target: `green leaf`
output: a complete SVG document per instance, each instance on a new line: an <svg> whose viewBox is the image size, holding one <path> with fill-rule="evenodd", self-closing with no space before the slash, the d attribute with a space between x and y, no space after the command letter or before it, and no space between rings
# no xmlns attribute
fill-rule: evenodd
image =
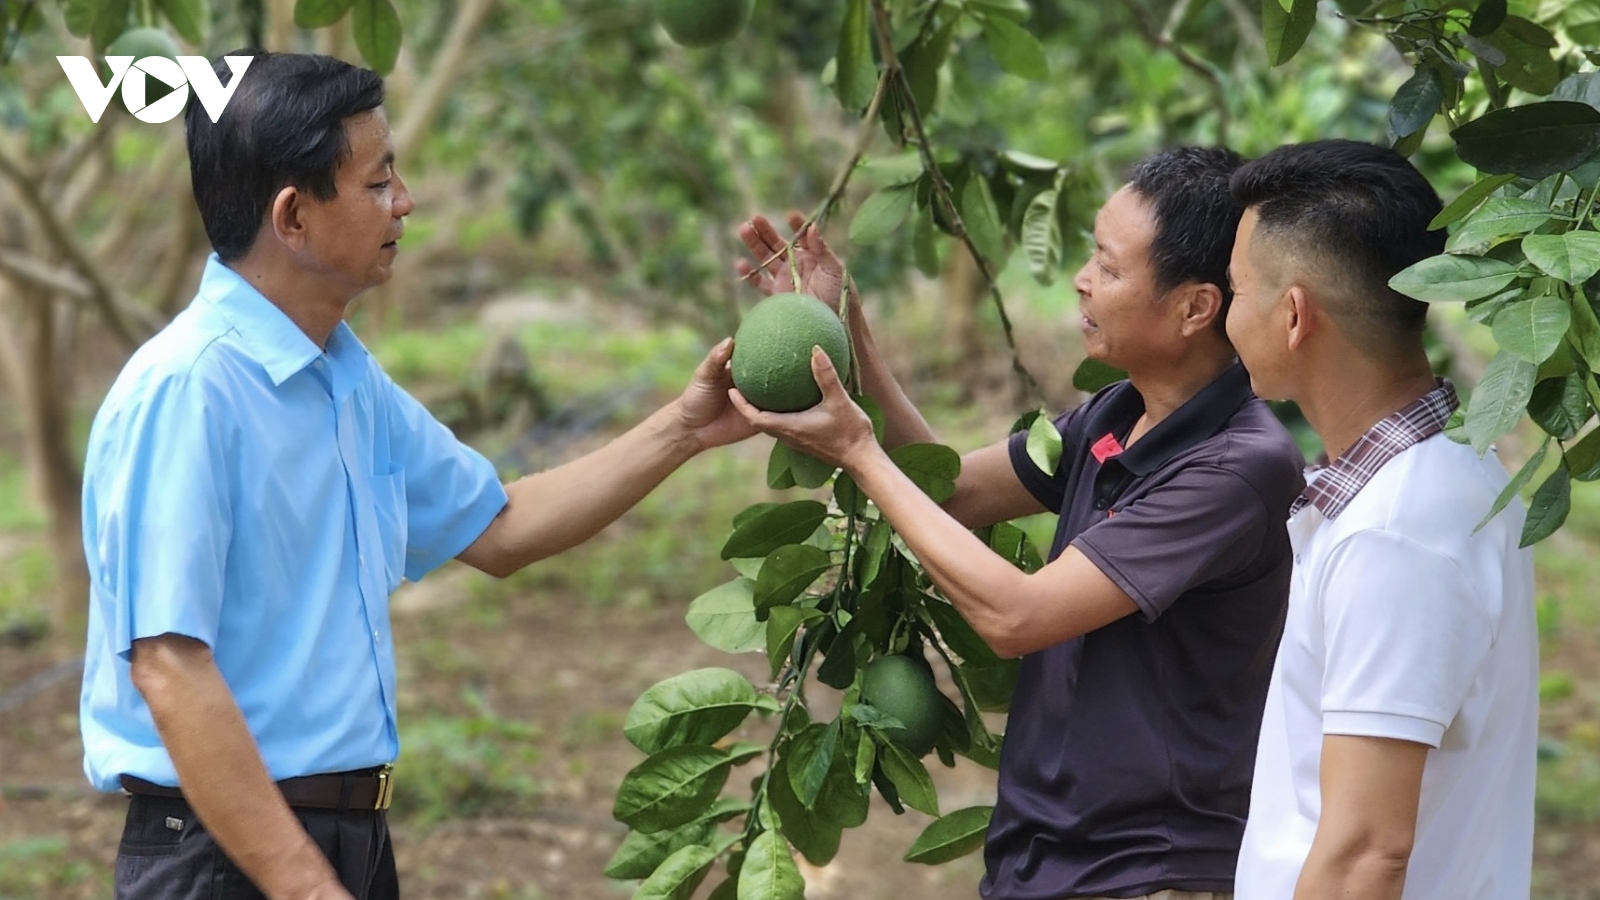
<svg viewBox="0 0 1600 900"><path fill-rule="evenodd" d="M743 675L726 668L703 668L676 675L654 685L636 700L629 712L623 727L624 737L646 754L654 754L670 747L688 744L709 745L734 730L748 715L751 710L759 708L774 709L771 698L763 698Z"/></svg>
<svg viewBox="0 0 1600 900"><path fill-rule="evenodd" d="M1395 275L1389 282L1389 286L1401 294L1426 302L1461 302L1489 296L1503 289L1518 277L1517 267L1498 259L1484 257L1443 254L1422 260Z"/></svg>
<svg viewBox="0 0 1600 900"><path fill-rule="evenodd" d="M788 844L777 831L764 831L751 843L739 875L737 900L804 900L805 883L789 851Z"/></svg>
<svg viewBox="0 0 1600 900"><path fill-rule="evenodd" d="M781 547L769 555L756 581L754 591L754 605L759 612L790 603L832 566L831 556L824 550L805 544L793 544Z"/></svg>
<svg viewBox="0 0 1600 900"><path fill-rule="evenodd" d="M1473 12L1468 28L1468 33L1476 37L1484 37L1496 31L1505 20L1508 12L1508 5L1507 0L1483 0Z"/></svg>
<svg viewBox="0 0 1600 900"><path fill-rule="evenodd" d="M390 0L356 0L352 9L351 33L358 51L369 66L380 75L386 75L393 71L397 58L402 39L401 19Z"/></svg>
<svg viewBox="0 0 1600 900"><path fill-rule="evenodd" d="M947 446L928 443L902 445L889 453L891 459L911 480L937 503L942 503L954 495L956 479L959 475L961 466L959 454Z"/></svg>
<svg viewBox="0 0 1600 900"><path fill-rule="evenodd" d="M1049 189L1036 194L1026 208L1023 219L1021 241L1028 263L1030 273L1038 283L1048 286L1053 283L1061 267L1063 238L1057 207L1060 195L1059 190Z"/></svg>
<svg viewBox="0 0 1600 900"><path fill-rule="evenodd" d="M967 179L960 192L959 205L962 221L973 244L990 263L998 263L1005 254L1005 237L999 213L987 179L974 172Z"/></svg>
<svg viewBox="0 0 1600 900"><path fill-rule="evenodd" d="M1570 0L1565 5L1560 23L1568 38L1578 45L1592 47L1600 43L1600 3L1593 0Z"/></svg>
<svg viewBox="0 0 1600 900"><path fill-rule="evenodd" d="M295 25L300 28L311 30L323 28L335 24L350 10L356 0L297 0L294 7L293 16Z"/></svg>
<svg viewBox="0 0 1600 900"><path fill-rule="evenodd" d="M948 58L956 22L956 17L950 17L946 24L934 31L924 33L900 55L905 80L911 92L914 102L925 119L933 111L937 98L940 70Z"/></svg>
<svg viewBox="0 0 1600 900"><path fill-rule="evenodd" d="M210 20L210 14L208 0L158 0L159 8L178 34L189 44L198 46L204 43L206 27Z"/></svg>
<svg viewBox="0 0 1600 900"><path fill-rule="evenodd" d="M131 0L101 0L94 12L90 35L92 49L97 53L102 53L128 28Z"/></svg>
<svg viewBox="0 0 1600 900"><path fill-rule="evenodd" d="M1040 414L1029 426L1026 448L1029 459L1044 473L1051 476L1055 475L1060 463L1063 450L1063 440L1052 419L1047 414Z"/></svg>
<svg viewBox="0 0 1600 900"><path fill-rule="evenodd" d="M993 806L977 806L959 810L938 819L927 826L914 842L905 857L905 861L930 865L943 864L973 852L982 847L993 810Z"/></svg>
<svg viewBox="0 0 1600 900"><path fill-rule="evenodd" d="M879 762L904 804L932 816L939 816L936 790L923 763L908 751L891 741L885 741L879 752Z"/></svg>
<svg viewBox="0 0 1600 900"><path fill-rule="evenodd" d="M1543 462L1547 454L1552 439L1547 437L1541 444L1539 448L1502 490L1487 513L1474 528L1474 534L1484 527L1510 503L1529 482Z"/></svg>
<svg viewBox="0 0 1600 900"><path fill-rule="evenodd" d="M804 625L821 620L825 614L815 609L805 609L789 606L779 606L769 610L766 631L766 648L773 677L777 676L788 657L800 628Z"/></svg>
<svg viewBox="0 0 1600 900"><path fill-rule="evenodd" d="M101 0L65 0L63 12L64 23L71 35L80 38L87 38L91 35Z"/></svg>
<svg viewBox="0 0 1600 900"><path fill-rule="evenodd" d="M783 504L764 510L737 526L721 550L721 558L725 560L736 558L763 557L784 545L803 542L826 520L828 510L822 503L812 500L802 500Z"/></svg>
<svg viewBox="0 0 1600 900"><path fill-rule="evenodd" d="M807 860L817 865L823 865L832 860L838 851L844 824L834 818L807 810L795 795L787 761L781 757L772 769L768 785L768 798L781 826L782 833Z"/></svg>
<svg viewBox="0 0 1600 900"><path fill-rule="evenodd" d="M999 659L994 652L952 605L945 601L930 599L923 606L946 645L965 662L981 665L992 665L998 663Z"/></svg>
<svg viewBox="0 0 1600 900"><path fill-rule="evenodd" d="M709 872L717 856L715 851L706 846L690 845L676 850L640 885L633 895L633 900L689 900Z"/></svg>
<svg viewBox="0 0 1600 900"><path fill-rule="evenodd" d="M876 521L869 531L865 542L857 556L860 587L864 588L873 584L879 574L888 555L893 530L885 520Z"/></svg>
<svg viewBox="0 0 1600 900"><path fill-rule="evenodd" d="M794 453L789 447L781 442L775 442L770 452L766 476L768 486L774 490L785 490L796 485L792 464Z"/></svg>
<svg viewBox="0 0 1600 900"><path fill-rule="evenodd" d="M1096 393L1103 388L1127 378L1126 372L1094 359L1086 357L1075 371L1073 377L1073 385L1076 390L1086 393Z"/></svg>
<svg viewBox="0 0 1600 900"><path fill-rule="evenodd" d="M712 806L727 780L731 762L726 752L703 746L682 746L667 749L651 756L626 774L618 791L613 810L614 817L641 832L649 833L677 827L698 818Z"/></svg>
<svg viewBox="0 0 1600 900"><path fill-rule="evenodd" d="M1564 465L1575 480L1586 482L1600 480L1600 428L1591 431L1575 444L1565 450Z"/></svg>
<svg viewBox="0 0 1600 900"><path fill-rule="evenodd" d="M1481 456L1496 439L1512 430L1520 420L1531 397L1537 370L1534 365L1503 350L1490 361L1477 388L1472 393L1470 405L1465 418L1465 430L1474 448Z"/></svg>
<svg viewBox="0 0 1600 900"><path fill-rule="evenodd" d="M1466 189L1457 198L1447 205L1429 224L1429 229L1434 230L1446 227L1464 217L1493 192L1516 178L1514 172L1505 174L1485 176Z"/></svg>
<svg viewBox="0 0 1600 900"><path fill-rule="evenodd" d="M1575 289L1571 301L1573 327L1569 337L1569 342L1589 366L1591 370L1600 370L1600 320L1581 289Z"/></svg>
<svg viewBox="0 0 1600 900"><path fill-rule="evenodd" d="M1517 107L1494 110L1451 131L1459 158L1488 174L1513 173L1527 178L1540 179L1575 167L1600 150L1600 110L1583 103L1568 101L1545 101Z"/></svg>
<svg viewBox="0 0 1600 900"><path fill-rule="evenodd" d="M810 489L821 487L838 471L837 467L801 451L790 448L790 469L793 480L797 486Z"/></svg>
<svg viewBox="0 0 1600 900"><path fill-rule="evenodd" d="M1556 469L1536 490L1530 502L1519 546L1524 548L1532 545L1554 533L1563 524L1571 510L1571 475L1564 465Z"/></svg>
<svg viewBox="0 0 1600 900"><path fill-rule="evenodd" d="M1546 28L1530 20L1520 16L1511 15L1504 18L1502 25L1503 30L1523 42L1538 48L1553 49L1559 45L1556 37Z"/></svg>
<svg viewBox="0 0 1600 900"><path fill-rule="evenodd" d="M688 846L709 844L716 832L716 822L702 818L679 828L647 834L631 830L612 856L603 873L608 877L615 879L645 879L658 870L663 862L676 851Z"/></svg>
<svg viewBox="0 0 1600 900"><path fill-rule="evenodd" d="M909 183L889 186L876 192L864 201L851 222L849 234L851 242L858 244L870 244L881 240L899 229L914 205L916 193L914 184Z"/></svg>
<svg viewBox="0 0 1600 900"><path fill-rule="evenodd" d="M915 215L913 234L913 256L918 269L925 276L931 278L938 277L942 269L934 219L930 209L920 206Z"/></svg>
<svg viewBox="0 0 1600 900"><path fill-rule="evenodd" d="M1583 284L1600 271L1600 232L1583 230L1556 235L1530 235L1522 240L1522 249L1528 260L1542 271L1556 279L1571 284Z"/></svg>
<svg viewBox="0 0 1600 900"><path fill-rule="evenodd" d="M1567 375L1538 382L1530 400L1528 415L1550 436L1563 441L1573 439L1591 415L1591 407L1583 376L1575 372Z"/></svg>
<svg viewBox="0 0 1600 900"><path fill-rule="evenodd" d="M1551 357L1561 345L1571 323L1571 310L1561 296L1546 294L1529 300L1514 302L1498 312L1493 319L1493 334L1501 349L1536 365Z"/></svg>
<svg viewBox="0 0 1600 900"><path fill-rule="evenodd" d="M805 729L790 743L787 754L790 784L798 800L809 809L814 808L826 783L828 774L833 765L842 729L838 720L827 726L814 724Z"/></svg>
<svg viewBox="0 0 1600 900"><path fill-rule="evenodd" d="M848 0L842 24L837 53L834 89L840 104L847 110L858 113L868 106L876 89L877 74L872 49L872 30L868 0Z"/></svg>
<svg viewBox="0 0 1600 900"><path fill-rule="evenodd" d="M1300 50L1314 25L1316 16L1316 0L1293 0L1290 8L1286 10L1279 0L1262 0L1262 27L1270 66L1275 67L1287 62Z"/></svg>
<svg viewBox="0 0 1600 900"><path fill-rule="evenodd" d="M1553 213L1548 205L1531 199L1516 197L1495 197L1487 201L1450 236L1450 246L1466 246L1491 241L1502 236L1526 234L1552 221Z"/></svg>
<svg viewBox="0 0 1600 900"><path fill-rule="evenodd" d="M1010 74L1036 82L1049 76L1048 62L1043 48L1038 39L1010 18L998 16L985 17L983 28L985 42L1002 69Z"/></svg>
<svg viewBox="0 0 1600 900"><path fill-rule="evenodd" d="M1019 22L1027 20L1031 15L1031 9L1026 0L967 0L967 7L982 10L985 14L1004 16Z"/></svg>
<svg viewBox="0 0 1600 900"><path fill-rule="evenodd" d="M753 602L753 582L746 578L739 578L706 592L690 603L685 618L690 629L708 645L725 652L740 653L764 648L766 629L756 618Z"/></svg>
<svg viewBox="0 0 1600 900"><path fill-rule="evenodd" d="M1552 92L1549 99L1554 100L1563 100L1584 103L1600 110L1600 72L1587 72L1572 75L1560 82Z"/></svg>
<svg viewBox="0 0 1600 900"><path fill-rule="evenodd" d="M1438 72L1424 65L1418 65L1410 78L1401 85L1392 99L1389 114L1390 127L1397 138L1403 138L1422 130L1438 112L1445 96L1444 83Z"/></svg>

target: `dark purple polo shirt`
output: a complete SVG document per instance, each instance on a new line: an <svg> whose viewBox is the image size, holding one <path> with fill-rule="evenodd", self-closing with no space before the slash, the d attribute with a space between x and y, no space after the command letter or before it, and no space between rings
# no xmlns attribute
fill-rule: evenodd
<svg viewBox="0 0 1600 900"><path fill-rule="evenodd" d="M1236 364L1124 452L1120 446L1143 411L1143 399L1127 381L1112 385L1056 421L1065 443L1057 475L1047 476L1027 457L1024 432L1010 444L1012 465L1029 492L1061 516L1049 559L1073 545L1132 597L1141 613L1023 658L1001 755L998 799L987 837L982 895L990 900L1057 900L1078 897L1136 897L1166 889L1232 892L1262 712L1287 601L1292 558L1284 523L1289 506L1302 487L1303 456L1285 429L1250 389L1248 375Z"/></svg>

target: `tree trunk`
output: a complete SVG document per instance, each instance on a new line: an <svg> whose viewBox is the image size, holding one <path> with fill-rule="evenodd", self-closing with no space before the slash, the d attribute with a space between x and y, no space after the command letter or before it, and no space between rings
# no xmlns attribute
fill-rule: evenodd
<svg viewBox="0 0 1600 900"><path fill-rule="evenodd" d="M951 348L953 355L946 360L950 370L962 374L962 400L968 400L981 379L977 377L983 361L984 352L978 322L978 310L988 297L987 282L980 268L965 247L957 245L952 248L942 276L942 297L944 312L942 347Z"/></svg>
<svg viewBox="0 0 1600 900"><path fill-rule="evenodd" d="M12 321L18 325L20 365L8 369L12 391L21 413L25 464L32 493L47 516L47 542L56 564L56 587L49 604L52 645L57 656L63 658L82 653L88 594L88 578L82 546L81 515L82 472L71 436L72 354L77 336L64 330L63 310L44 292L20 290Z"/></svg>

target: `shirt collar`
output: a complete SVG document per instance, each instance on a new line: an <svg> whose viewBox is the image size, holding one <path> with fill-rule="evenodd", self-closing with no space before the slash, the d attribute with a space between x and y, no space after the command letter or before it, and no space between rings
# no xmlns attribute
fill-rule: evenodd
<svg viewBox="0 0 1600 900"><path fill-rule="evenodd" d="M1332 464L1313 469L1317 474L1292 504L1290 511L1291 518L1309 505L1314 506L1329 520L1336 518L1385 464L1405 450L1441 432L1459 403L1454 386L1446 379L1437 379L1436 388L1375 424Z"/></svg>
<svg viewBox="0 0 1600 900"><path fill-rule="evenodd" d="M262 365L276 387L324 356L324 352L275 304L212 253L208 258L197 295L216 310L236 332L248 354ZM345 323L340 322L329 336L326 355L334 372L331 377L336 395L345 393L354 380L353 375L366 355L366 350Z"/></svg>
<svg viewBox="0 0 1600 900"><path fill-rule="evenodd" d="M1136 476L1145 476L1179 454L1220 431L1239 408L1252 397L1249 376L1242 366L1236 362L1131 446L1116 456L1117 461ZM1109 433L1123 436L1144 411L1144 399L1130 383L1123 383L1088 423L1087 434L1091 445Z"/></svg>

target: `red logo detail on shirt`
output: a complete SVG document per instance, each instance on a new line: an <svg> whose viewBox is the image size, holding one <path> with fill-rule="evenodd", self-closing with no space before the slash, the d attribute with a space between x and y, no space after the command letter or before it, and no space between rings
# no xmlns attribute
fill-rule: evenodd
<svg viewBox="0 0 1600 900"><path fill-rule="evenodd" d="M1098 463L1103 464L1109 459L1121 455L1124 449L1113 433L1108 432L1091 446L1091 452Z"/></svg>

